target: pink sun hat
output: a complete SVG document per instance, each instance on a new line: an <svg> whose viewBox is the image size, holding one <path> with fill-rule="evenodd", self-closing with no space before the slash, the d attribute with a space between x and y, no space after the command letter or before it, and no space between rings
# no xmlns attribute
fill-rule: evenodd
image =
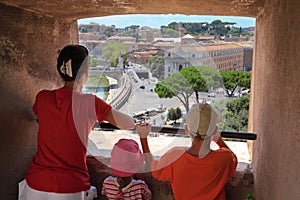
<svg viewBox="0 0 300 200"><path fill-rule="evenodd" d="M114 146L111 153L111 158L110 163L111 169L113 174L120 177L127 177L131 176L137 172L142 166L144 163L144 156L140 150L137 142L131 139L120 139Z"/></svg>

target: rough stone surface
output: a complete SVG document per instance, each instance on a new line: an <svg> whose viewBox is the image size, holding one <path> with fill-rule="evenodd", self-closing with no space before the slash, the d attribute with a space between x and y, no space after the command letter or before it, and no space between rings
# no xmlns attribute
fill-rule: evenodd
<svg viewBox="0 0 300 200"><path fill-rule="evenodd" d="M0 162L1 170L0 181L0 199L15 199L17 194L17 182L24 178L26 168L35 152L36 148L37 125L32 110L32 106L36 93L43 88L48 89L52 89L61 83L56 71L56 59L58 50L68 43L78 43L77 31L73 33L73 30L77 30L77 22L68 23L50 18L38 16L33 13L27 12L18 8L2 6L1 4L0 9L1 16L0 21L1 26L0 39L0 92L1 96L0 101L0 150Z"/></svg>
<svg viewBox="0 0 300 200"><path fill-rule="evenodd" d="M300 141L300 92L300 69L299 65L300 59L300 54L299 50L300 42L300 15L299 17L300 4L293 0L281 1L277 0L270 2L263 12L258 16L257 25L254 68L253 77L252 100L252 130L258 134L257 140L254 144L253 152L254 168L255 192L258 199L272 199L276 200L287 199L300 199L300 193L299 189L300 181L300 155L299 149Z"/></svg>
<svg viewBox="0 0 300 200"><path fill-rule="evenodd" d="M2 3L8 5L18 7L25 10L43 15L69 20L73 20L81 18L94 17L118 14L135 14L139 13L150 14L162 14L160 13L170 14L204 15L216 15L241 16L256 17L259 12L264 6L266 0L196 0L190 0L186 1L178 0L165 1L157 0L148 1L132 0L87 0L83 1L79 0L51 1L25 0L1 0Z"/></svg>

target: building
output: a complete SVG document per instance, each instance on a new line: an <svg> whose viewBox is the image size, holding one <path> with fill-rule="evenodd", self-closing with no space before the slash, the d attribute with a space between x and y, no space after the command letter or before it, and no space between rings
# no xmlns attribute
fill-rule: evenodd
<svg viewBox="0 0 300 200"><path fill-rule="evenodd" d="M130 52L128 55L128 60L131 62L141 64L147 64L149 58L158 55L163 55L161 49L157 49L152 47L151 48L143 49L139 49L138 51Z"/></svg>
<svg viewBox="0 0 300 200"><path fill-rule="evenodd" d="M188 34L184 35L186 36L181 37L181 44L184 45L193 44L197 42L195 39L196 38Z"/></svg>
<svg viewBox="0 0 300 200"><path fill-rule="evenodd" d="M228 38L227 36L222 37L225 42L245 42L250 41L250 38L252 37L248 36L231 36L231 34Z"/></svg>
<svg viewBox="0 0 300 200"><path fill-rule="evenodd" d="M130 52L138 49L138 46L136 42L136 38L132 37L122 36L114 36L107 38L107 42L111 41L115 41L117 43L124 44L128 45L128 51Z"/></svg>
<svg viewBox="0 0 300 200"><path fill-rule="evenodd" d="M245 47L244 49L243 64L243 70L246 71L250 71L252 70L253 56L253 47Z"/></svg>
<svg viewBox="0 0 300 200"><path fill-rule="evenodd" d="M148 27L141 27L143 28L139 29L138 30L139 41L152 42L154 38L154 33L153 29L152 29Z"/></svg>
<svg viewBox="0 0 300 200"><path fill-rule="evenodd" d="M243 57L244 49L242 46L234 44L213 44L215 45L191 46L178 46L165 52L165 78L179 71L184 68L191 66L207 66L213 68L215 68L220 71L229 70L243 70Z"/></svg>

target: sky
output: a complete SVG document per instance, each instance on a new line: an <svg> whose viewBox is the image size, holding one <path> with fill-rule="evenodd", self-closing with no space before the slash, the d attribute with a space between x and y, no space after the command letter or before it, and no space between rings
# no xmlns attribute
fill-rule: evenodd
<svg viewBox="0 0 300 200"><path fill-rule="evenodd" d="M222 16L192 15L170 14L135 14L133 15L117 15L101 17L91 18L87 18L78 20L78 24L88 24L92 22L109 26L114 25L118 28L123 28L131 25L148 26L154 28L159 28L163 25L167 25L172 22L207 22L211 23L214 20L219 19L224 22L236 22L236 27L244 27L255 26L255 18L244 17L226 16Z"/></svg>

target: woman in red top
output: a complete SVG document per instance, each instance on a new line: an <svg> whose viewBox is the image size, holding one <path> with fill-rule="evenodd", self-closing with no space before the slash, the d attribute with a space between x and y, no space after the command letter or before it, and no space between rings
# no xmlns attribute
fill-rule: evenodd
<svg viewBox="0 0 300 200"><path fill-rule="evenodd" d="M64 81L64 87L53 90L42 90L37 94L35 102L33 106L33 110L38 119L39 128L38 131L38 146L36 154L27 171L26 179L20 183L19 195L19 199L29 200L42 199L80 200L84 199L85 193L90 187L88 170L86 163L86 156L88 136L96 121L100 122L105 120L121 129L130 129L134 128L134 121L131 117L116 110L95 95L81 93L83 85L88 80L88 70L89 66L88 51L84 46L78 45L68 45L62 49L57 60L57 69L59 74Z"/></svg>

